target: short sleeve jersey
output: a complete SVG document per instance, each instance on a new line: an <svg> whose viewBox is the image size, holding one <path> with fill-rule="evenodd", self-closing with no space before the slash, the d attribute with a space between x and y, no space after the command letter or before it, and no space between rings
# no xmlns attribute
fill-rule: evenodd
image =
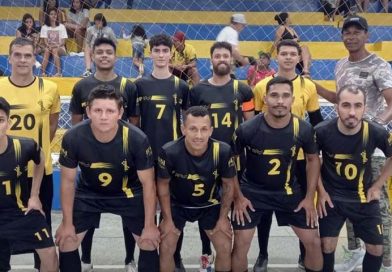
<svg viewBox="0 0 392 272"><path fill-rule="evenodd" d="M317 92L315 84L308 79L300 76L298 76L292 80L293 86L293 94L295 98L293 103L291 112L304 120L306 112L313 112L320 109ZM255 86L254 91L254 96L255 110L261 112L267 112L267 107L264 102L264 97L266 93L266 88L267 84L274 76L269 76L262 80Z"/></svg>
<svg viewBox="0 0 392 272"><path fill-rule="evenodd" d="M235 46L238 46L239 42L239 35L237 31L233 28L230 26L226 26L220 31L216 39L216 41L224 41L229 43Z"/></svg>
<svg viewBox="0 0 392 272"><path fill-rule="evenodd" d="M76 83L73 89L69 109L71 113L84 115L84 118L87 118L85 109L87 103L88 97L92 89L99 85L103 84L113 86L118 92L122 94L123 99L124 103L124 114L123 119L127 119L130 117L139 115L138 114L136 102L137 98L136 86L129 80L124 77L118 76L113 80L109 81L101 81L96 79L94 75L89 76L89 77L82 79Z"/></svg>
<svg viewBox="0 0 392 272"><path fill-rule="evenodd" d="M173 76L166 79L157 79L151 75L140 79L135 82L137 89L138 96L137 100L140 113L140 122L141 128L147 135L152 147L155 160L157 158L160 148L166 143L178 139L181 135L180 125L181 115L181 111L187 109L189 87L185 82L177 77Z"/></svg>
<svg viewBox="0 0 392 272"><path fill-rule="evenodd" d="M235 131L243 119L243 114L241 106L245 102L251 101L253 97L253 93L249 86L237 80L230 80L227 84L220 86L213 85L207 81L204 81L195 86L190 92L190 106L208 106L212 119L212 123L214 128L212 137L216 139L227 143L231 142Z"/></svg>
<svg viewBox="0 0 392 272"><path fill-rule="evenodd" d="M8 132L9 135L25 137L34 139L42 149L45 155L45 175L52 174L52 162L50 146L50 114L60 113L60 98L56 83L48 80L36 77L34 81L29 86L18 86L13 84L9 78L4 78L0 79L0 95L6 99L11 106L10 118L12 123ZM32 177L32 164L29 164L29 177Z"/></svg>
<svg viewBox="0 0 392 272"><path fill-rule="evenodd" d="M372 119L373 117L378 116L384 111L384 100L382 92L384 90L392 87L392 70L390 64L375 54L371 54L361 61L353 62L349 61L347 57L339 60L335 68L335 74L337 89L339 89L346 85L354 85L362 87L366 92L367 99L366 106L365 115L368 119Z"/></svg>
<svg viewBox="0 0 392 272"><path fill-rule="evenodd" d="M236 141L235 145L237 154L245 149L246 153L246 161L245 172L242 177L243 183L259 191L267 191L273 193L285 195L289 195L300 192L299 184L296 179L295 170L295 166L299 149L302 148L306 154L317 154L318 152L313 129L311 125L295 116L286 127L280 129L276 129L269 126L265 119L263 113L256 116L240 125L236 132Z"/></svg>
<svg viewBox="0 0 392 272"><path fill-rule="evenodd" d="M137 170L144 170L153 167L153 162L152 151L146 136L141 130L134 126L123 121L119 121L119 125L117 133L111 142L105 143L99 142L93 135L90 124L90 120L85 120L67 131L63 139L59 162L62 166L70 168L80 167L80 172L76 189L76 197L83 197L108 198L130 198L142 194L142 187L137 175Z"/></svg>
<svg viewBox="0 0 392 272"><path fill-rule="evenodd" d="M28 198L30 194L29 189L29 181L27 178L27 166L29 161L33 161L36 165L40 163L40 148L34 140L27 138L8 136L8 145L5 151L0 156L0 163L1 167L0 172L0 215L7 213L23 213L27 208Z"/></svg>
<svg viewBox="0 0 392 272"><path fill-rule="evenodd" d="M337 123L337 118L325 121L316 126L316 131L317 141L319 148L322 152L323 162L321 170L321 174L324 186L327 191L333 199L348 202L358 202L365 203L367 191L373 183L373 179L378 177L372 177L371 164L372 154L376 148L381 149L387 157L392 157L392 134L389 134L383 127L371 122L363 121L361 130L354 135L344 135L338 130Z"/></svg>
<svg viewBox="0 0 392 272"><path fill-rule="evenodd" d="M208 148L204 154L200 157L192 156L186 149L184 136L175 141L165 144L162 149L158 159L158 177L170 180L171 203L182 207L199 208L220 204L220 198L221 178L230 178L234 177L236 173L234 161L230 146L222 142L210 139L208 143Z"/></svg>
<svg viewBox="0 0 392 272"><path fill-rule="evenodd" d="M171 59L171 63L175 65L188 64L193 61L197 59L196 52L195 48L191 45L187 43L185 43L185 46L183 51L182 52L178 52L178 51L174 49L172 50L173 54Z"/></svg>

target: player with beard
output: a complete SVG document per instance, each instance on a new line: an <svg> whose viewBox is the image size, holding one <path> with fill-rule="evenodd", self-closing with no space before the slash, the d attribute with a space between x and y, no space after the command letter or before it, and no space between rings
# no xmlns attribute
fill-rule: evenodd
<svg viewBox="0 0 392 272"><path fill-rule="evenodd" d="M268 82L264 99L268 109L264 114L260 114L248 121L240 125L236 132L236 153L246 151L246 158L245 169L241 180L240 191L235 192L235 202L233 214L234 242L232 257L232 271L247 271L247 256L256 227L260 222L263 213L274 211L279 225L289 225L304 245L306 250L305 263L305 271L322 271L322 256L317 227L317 215L314 205L315 191L320 172L320 160L312 126L306 122L291 114L291 107L294 101L293 92L293 84L291 80L278 76ZM301 189L295 174L298 152L302 147L307 161L306 173L307 177L307 190L305 196Z"/></svg>
<svg viewBox="0 0 392 272"><path fill-rule="evenodd" d="M95 73L86 78L84 78L75 84L73 90L69 109L71 113L72 125L75 125L87 118L85 110L87 105L88 96L94 88L100 85L107 85L112 86L122 95L124 103L124 114L122 118L136 125L138 120L137 114L136 103L137 96L136 91L136 87L131 81L124 77L118 75L114 72L114 68L116 60L116 45L112 39L102 38L95 39L92 49L92 58L95 64L96 69ZM91 253L94 231L96 229L91 229L86 234L81 244L81 248L82 256L81 256L83 272L87 272L92 271ZM127 272L136 272L136 267L134 259L135 242L130 232L123 226L124 239L126 251L125 264Z"/></svg>
<svg viewBox="0 0 392 272"><path fill-rule="evenodd" d="M237 80L231 78L232 49L232 45L227 42L215 42L210 49L210 53L213 70L213 74L211 78L201 82L190 90L190 106L197 106L202 105L208 107L212 117L212 124L214 129L212 134L212 138L231 144L235 129L245 120L249 119L254 116L253 95L252 91L249 86ZM203 231L200 232L203 246L201 260L202 268L208 267L212 261L210 244L207 239ZM237 169L241 172L239 160L237 161Z"/></svg>
<svg viewBox="0 0 392 272"><path fill-rule="evenodd" d="M349 85L340 89L337 94L337 102L336 109L339 117L320 123L316 128L317 142L322 152L323 162L321 172L322 181L319 185L318 192L318 207L320 218L320 233L322 244L324 260L323 272L334 272L334 255L338 240L339 233L347 217L352 222L356 237L360 238L365 242L366 252L362 265L362 270L367 272L380 271L383 252L383 227L381 219L379 200L382 188L387 180L392 174L392 136L381 126L375 123L363 120L366 104L366 94L361 88L354 85ZM388 158L382 168L379 176L372 176L372 154L376 148L381 149Z"/></svg>

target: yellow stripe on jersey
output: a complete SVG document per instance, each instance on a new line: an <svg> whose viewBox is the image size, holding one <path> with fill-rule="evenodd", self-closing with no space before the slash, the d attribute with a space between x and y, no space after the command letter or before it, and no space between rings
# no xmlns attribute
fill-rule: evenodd
<svg viewBox="0 0 392 272"><path fill-rule="evenodd" d="M110 163L101 162L97 162L95 163L91 163L90 168L93 169L110 169L115 167Z"/></svg>
<svg viewBox="0 0 392 272"><path fill-rule="evenodd" d="M128 80L124 77L121 78L120 87L120 93L123 94L126 86L127 81Z"/></svg>
<svg viewBox="0 0 392 272"><path fill-rule="evenodd" d="M18 180L15 187L15 191L16 201L19 208L20 209L23 211L26 211L27 209L23 204L23 202L21 198L21 186L19 181Z"/></svg>
<svg viewBox="0 0 392 272"><path fill-rule="evenodd" d="M4 177L9 175L5 172L1 172L0 170L0 177Z"/></svg>
<svg viewBox="0 0 392 272"><path fill-rule="evenodd" d="M176 140L178 137L177 128L178 126L177 121L178 123L177 116L176 108L177 100L177 96L176 94L179 89L180 78L179 80L179 78L175 76L174 79L175 91L174 100L174 104L175 108L173 112L173 140Z"/></svg>
<svg viewBox="0 0 392 272"><path fill-rule="evenodd" d="M21 156L21 145L19 139L13 139L13 143L15 154L15 158L18 163L19 163Z"/></svg>
<svg viewBox="0 0 392 272"><path fill-rule="evenodd" d="M297 117L293 117L293 127L294 139L296 142L297 137L298 139L299 131L299 119Z"/></svg>
<svg viewBox="0 0 392 272"><path fill-rule="evenodd" d="M214 193L216 186L216 181L213 185L212 190L211 188L210 196L208 201L212 203L213 204L218 204L219 202L217 199L213 198Z"/></svg>
<svg viewBox="0 0 392 272"><path fill-rule="evenodd" d="M334 157L334 159L341 160L346 160L353 159L353 156L350 154L335 154Z"/></svg>
<svg viewBox="0 0 392 272"><path fill-rule="evenodd" d="M225 103L211 103L210 105L210 109L221 109L228 108L228 105Z"/></svg>
<svg viewBox="0 0 392 272"><path fill-rule="evenodd" d="M128 177L126 176L124 176L122 180L122 189L124 192L127 198L131 198L135 196L134 195L131 189L132 188L128 188Z"/></svg>
<svg viewBox="0 0 392 272"><path fill-rule="evenodd" d="M234 80L233 85L234 91L234 95L235 101L234 99L235 109L235 122L234 129L237 129L239 125L238 114L238 103L237 96L239 83L238 80Z"/></svg>
<svg viewBox="0 0 392 272"><path fill-rule="evenodd" d="M360 175L358 185L358 193L360 200L361 203L366 203L367 201L364 190L363 178L364 176L365 169L363 168L360 173Z"/></svg>
<svg viewBox="0 0 392 272"><path fill-rule="evenodd" d="M369 136L369 131L368 122L364 121L363 122L363 137L362 142L363 140L363 145L364 149L365 149L368 142Z"/></svg>
<svg viewBox="0 0 392 272"><path fill-rule="evenodd" d="M288 166L286 176L285 188L287 195L292 195L293 193L292 188L290 186L291 172L292 162L290 162L290 164Z"/></svg>
<svg viewBox="0 0 392 272"><path fill-rule="evenodd" d="M166 101L167 99L167 97L162 95L152 95L151 97L151 101Z"/></svg>
<svg viewBox="0 0 392 272"><path fill-rule="evenodd" d="M219 162L219 158L220 146L218 142L213 142L213 160L215 169L217 167Z"/></svg>
<svg viewBox="0 0 392 272"><path fill-rule="evenodd" d="M123 126L122 136L123 140L122 138L123 146L123 153L125 156L128 154L129 144L129 140L128 142L129 136L129 128L125 126Z"/></svg>
<svg viewBox="0 0 392 272"><path fill-rule="evenodd" d="M278 149L266 149L263 151L263 155L281 155L283 154L282 150Z"/></svg>

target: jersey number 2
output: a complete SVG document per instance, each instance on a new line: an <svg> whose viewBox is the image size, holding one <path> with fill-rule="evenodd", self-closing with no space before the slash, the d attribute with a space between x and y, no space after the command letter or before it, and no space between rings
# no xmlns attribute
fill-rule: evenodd
<svg viewBox="0 0 392 272"><path fill-rule="evenodd" d="M281 163L279 159L271 159L268 163L272 165L272 169L268 172L268 175L279 175L280 173L279 166L280 168Z"/></svg>

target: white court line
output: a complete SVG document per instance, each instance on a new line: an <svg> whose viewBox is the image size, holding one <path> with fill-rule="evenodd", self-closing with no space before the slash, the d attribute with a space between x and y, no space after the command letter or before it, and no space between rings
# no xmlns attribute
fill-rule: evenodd
<svg viewBox="0 0 392 272"><path fill-rule="evenodd" d="M123 269L125 265L94 265L94 268L99 269ZM268 264L268 267L273 268L296 268L299 266L296 264ZM13 265L12 268L14 270L24 270L33 269L33 265ZM198 264L184 264L185 268L192 269L196 269L200 267L200 265ZM249 263L248 268L252 268L254 264L250 264Z"/></svg>

